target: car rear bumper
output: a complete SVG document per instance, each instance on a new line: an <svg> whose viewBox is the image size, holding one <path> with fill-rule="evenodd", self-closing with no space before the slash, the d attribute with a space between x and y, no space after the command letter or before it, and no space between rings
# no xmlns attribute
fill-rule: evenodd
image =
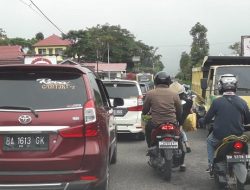
<svg viewBox="0 0 250 190"><path fill-rule="evenodd" d="M138 123L134 124L117 124L117 133L141 133L145 131L143 129L141 123Z"/></svg>
<svg viewBox="0 0 250 190"><path fill-rule="evenodd" d="M80 190L78 189L85 190L90 190L92 187L92 181L73 181L75 182L59 183L44 183L26 184L0 184L0 189L3 190Z"/></svg>

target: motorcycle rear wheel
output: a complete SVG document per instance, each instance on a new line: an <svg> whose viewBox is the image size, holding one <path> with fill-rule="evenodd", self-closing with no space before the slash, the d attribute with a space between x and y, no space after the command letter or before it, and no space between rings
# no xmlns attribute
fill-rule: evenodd
<svg viewBox="0 0 250 190"><path fill-rule="evenodd" d="M170 160L165 159L165 161L164 168L162 174L163 172L163 178L168 181L171 180L172 172L172 164L173 160L172 159Z"/></svg>
<svg viewBox="0 0 250 190"><path fill-rule="evenodd" d="M244 183L243 185L240 181L239 183L239 180L237 180L237 183L234 188L231 189L236 190L244 190Z"/></svg>

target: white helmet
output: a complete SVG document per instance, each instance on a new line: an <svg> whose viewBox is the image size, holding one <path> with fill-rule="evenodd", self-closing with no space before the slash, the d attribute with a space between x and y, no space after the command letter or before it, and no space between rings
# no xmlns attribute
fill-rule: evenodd
<svg viewBox="0 0 250 190"><path fill-rule="evenodd" d="M237 81L238 83L236 76L232 74L223 74L225 75L221 75L218 82L218 89L220 93L222 93L226 91L229 91L236 92L237 86Z"/></svg>
<svg viewBox="0 0 250 190"><path fill-rule="evenodd" d="M186 93L185 87L178 82L176 81L174 82L168 87L177 93L178 94Z"/></svg>

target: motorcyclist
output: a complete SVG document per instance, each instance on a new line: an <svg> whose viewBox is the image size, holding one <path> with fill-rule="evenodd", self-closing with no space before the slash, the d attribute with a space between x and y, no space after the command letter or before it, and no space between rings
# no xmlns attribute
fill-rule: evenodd
<svg viewBox="0 0 250 190"><path fill-rule="evenodd" d="M223 96L213 100L212 104L205 116L205 117L201 119L201 123L206 124L212 121L214 117L214 123L212 132L208 135L207 140L207 146L208 160L209 168L206 170L212 174L212 169L214 154L215 149L221 141L224 138L230 135L235 135L239 136L243 134L244 130L243 124L248 124L250 121L250 115L248 107L246 102L238 96L236 95L237 83L237 79L235 75L229 74L225 74L220 76L218 83L218 91Z"/></svg>
<svg viewBox="0 0 250 190"><path fill-rule="evenodd" d="M191 150L190 145L189 145L187 136L185 132L182 127L187 117L191 112L193 104L193 100L192 99L187 97L185 86L176 81L170 85L170 89L174 90L179 96L182 103L183 110L181 118L179 122L179 126L180 125L183 138L183 141L185 145L187 153L191 152Z"/></svg>
<svg viewBox="0 0 250 190"><path fill-rule="evenodd" d="M161 124L166 123L173 123L177 125L181 118L182 114L182 107L180 99L177 93L168 88L170 87L169 86L172 82L170 77L166 72L162 71L161 71L156 74L154 79L155 89L152 90L147 92L145 98L143 106L142 114L145 115L149 113L151 114L151 118L147 123L145 129L145 134L148 147L152 146L151 145L151 133L153 129ZM185 168L184 164L182 167ZM184 163L184 158L183 161Z"/></svg>

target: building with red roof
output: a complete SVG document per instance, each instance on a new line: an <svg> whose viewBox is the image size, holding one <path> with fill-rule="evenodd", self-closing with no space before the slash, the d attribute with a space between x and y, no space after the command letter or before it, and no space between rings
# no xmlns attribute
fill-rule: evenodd
<svg viewBox="0 0 250 190"><path fill-rule="evenodd" d="M24 53L21 46L16 45L14 46L0 46L0 65L7 64L23 64L24 62Z"/></svg>
<svg viewBox="0 0 250 190"><path fill-rule="evenodd" d="M64 40L60 37L54 34L44 39L39 41L32 46L35 48L36 55L56 55L57 57L57 61L59 62L63 60L63 56L64 52L71 44L72 43L68 40Z"/></svg>
<svg viewBox="0 0 250 190"><path fill-rule="evenodd" d="M104 78L122 78L126 75L127 63L106 63L100 62L98 63L81 63L82 66L88 67L93 69L93 70Z"/></svg>
<svg viewBox="0 0 250 190"><path fill-rule="evenodd" d="M103 78L109 78L110 75L110 78L124 78L124 76L126 76L127 63L105 63L101 62L97 63L79 63L69 59L61 62L60 64L80 65L84 67L87 67L92 70Z"/></svg>

